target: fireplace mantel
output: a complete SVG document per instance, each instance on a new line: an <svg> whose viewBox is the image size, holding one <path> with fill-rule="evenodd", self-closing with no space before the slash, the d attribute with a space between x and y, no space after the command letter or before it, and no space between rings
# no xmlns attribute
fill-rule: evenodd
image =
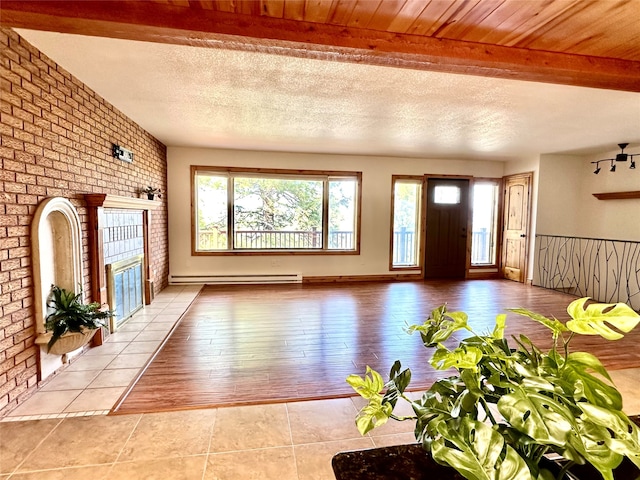
<svg viewBox="0 0 640 480"><path fill-rule="evenodd" d="M151 304L154 295L153 284L150 266L150 255L149 240L151 217L151 211L157 208L162 202L144 199L105 194L84 194L88 209L90 259L92 284L91 288L93 301L101 303L108 303L104 257L103 238L105 226L103 213L104 209L120 209L141 210L143 214L144 275L145 295L145 304Z"/></svg>
<svg viewBox="0 0 640 480"><path fill-rule="evenodd" d="M158 207L161 202L138 198L120 196L104 194L85 194L84 196L88 206L93 207L114 208L121 209L152 210Z"/></svg>

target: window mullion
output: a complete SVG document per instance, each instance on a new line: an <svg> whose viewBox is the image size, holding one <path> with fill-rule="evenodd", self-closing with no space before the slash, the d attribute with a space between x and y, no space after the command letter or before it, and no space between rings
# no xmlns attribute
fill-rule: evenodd
<svg viewBox="0 0 640 480"><path fill-rule="evenodd" d="M322 215L322 249L326 251L329 247L329 185L329 179L325 178L323 182L323 192Z"/></svg>
<svg viewBox="0 0 640 480"><path fill-rule="evenodd" d="M228 249L235 250L235 234L234 211L234 179L233 175L228 175L227 184L227 203L228 207L227 212L227 222L228 226L227 231L227 241Z"/></svg>

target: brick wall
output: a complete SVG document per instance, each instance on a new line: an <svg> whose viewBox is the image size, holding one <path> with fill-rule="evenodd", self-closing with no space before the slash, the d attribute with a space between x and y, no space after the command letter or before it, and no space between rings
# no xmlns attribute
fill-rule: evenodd
<svg viewBox="0 0 640 480"><path fill-rule="evenodd" d="M158 186L166 193L166 147L85 85L32 46L11 29L0 29L0 318L0 416L12 409L37 388L37 350L34 345L35 333L30 241L30 225L37 206L45 198L59 196L69 198L78 211L83 227L84 292L90 292L87 240L87 210L83 198L84 193L103 193L140 198L139 189L147 185ZM156 292L167 286L168 272L167 198L163 195L163 204L153 211L150 244L151 262ZM111 157L112 143L116 143L134 152L134 163L129 164Z"/></svg>

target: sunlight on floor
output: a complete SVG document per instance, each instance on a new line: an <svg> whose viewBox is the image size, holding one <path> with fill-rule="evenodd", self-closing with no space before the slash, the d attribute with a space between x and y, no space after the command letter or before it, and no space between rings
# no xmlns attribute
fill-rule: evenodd
<svg viewBox="0 0 640 480"><path fill-rule="evenodd" d="M154 301L100 347L88 351L25 402L0 421L0 479L93 479L100 480L168 478L187 479L334 480L330 458L342 451L410 443L414 441L412 423L391 422L362 438L356 430L354 420L362 401L358 398L349 398L131 415L106 415L198 293L199 287L169 287L159 294ZM627 414L640 414L640 400L637 387L640 376L639 368L613 371L611 374L623 397Z"/></svg>

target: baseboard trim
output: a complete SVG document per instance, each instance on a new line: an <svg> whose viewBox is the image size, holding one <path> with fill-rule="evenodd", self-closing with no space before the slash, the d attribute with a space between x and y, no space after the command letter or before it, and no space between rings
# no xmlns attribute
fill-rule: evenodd
<svg viewBox="0 0 640 480"><path fill-rule="evenodd" d="M481 272L483 271L478 272L471 270L467 273L466 279L498 279L502 278L500 272Z"/></svg>
<svg viewBox="0 0 640 480"><path fill-rule="evenodd" d="M423 280L423 276L420 274L388 274L384 275L362 275L340 276L304 276L302 282L303 283L329 283L352 282L363 282L386 281L418 281Z"/></svg>

